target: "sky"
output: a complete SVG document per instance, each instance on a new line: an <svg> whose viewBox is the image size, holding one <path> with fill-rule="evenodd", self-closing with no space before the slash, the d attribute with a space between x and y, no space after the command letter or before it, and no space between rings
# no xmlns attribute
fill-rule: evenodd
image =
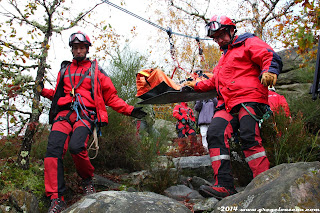
<svg viewBox="0 0 320 213"><path fill-rule="evenodd" d="M170 55L170 46L167 40L168 36L166 32L160 31L155 27L136 18L105 3L103 3L94 10L90 20L98 23L104 20L114 28L117 33L129 39L133 38L130 32L133 26L136 26L136 32L137 36L131 41L130 48L148 56L152 60L156 61L158 66L165 65L165 60L167 60L167 64L172 63L172 67L174 63ZM65 60L72 60L72 55L68 43L69 35L79 30L86 32L92 40L92 36L98 34L97 29L89 25L85 27L81 26L77 26L58 35L54 33L50 45L48 62L51 67L48 71L48 77L53 84L54 84L59 71L61 62ZM162 9L153 7L149 8L149 3L155 3L155 1L145 0L125 0L125 5L121 5L121 0L110 0L110 2L120 6L141 17L156 23L157 17L152 15L156 9ZM229 11L234 8L237 1L239 0L229 0L229 4L225 1L212 0L207 14L227 15L231 17L236 14ZM70 11L73 14L82 11L90 5L94 5L94 2L102 2L99 0L66 0L66 3L73 3ZM164 44L159 45L157 49L152 49L153 53L149 53L151 47L158 38L164 39ZM195 35L195 32L190 32L190 36L197 36L204 37L204 26L200 26L203 30L200 35ZM53 88L54 85L46 83L46 88ZM173 27L172 27L173 32L182 33ZM0 1L2 6L4 6L4 1ZM89 56L90 57L94 51L90 51ZM230 7L230 1L234 7ZM16 0L19 1L24 2L24 0ZM174 34L172 38L176 39ZM35 76L35 72L31 74ZM164 28L171 27L172 26L168 26ZM202 1L196 1L200 3ZM195 45L195 51L197 48Z"/></svg>
<svg viewBox="0 0 320 213"><path fill-rule="evenodd" d="M159 67L166 66L172 62L171 66L174 66L175 64L170 55L170 46L167 33L141 20L105 3L97 7L94 14L91 19L98 23L102 20L106 20L106 23L110 23L117 33L129 39L133 38L130 32L133 26L136 26L136 32L137 36L130 42L130 48L139 52L147 56L151 62L151 60L155 61ZM61 35L54 36L51 48L49 54L49 63L52 68L48 76L52 80L57 74L60 67L60 63L68 57L71 61L72 55L68 46L67 42L70 34L78 30L84 31L90 36L96 33L96 29L88 27L84 28L77 26L71 30L66 31ZM149 5L155 1L145 0L125 0L125 5L121 5L121 0L109 0L113 3L126 9L131 12L156 24L158 17L154 14L156 9L165 10L169 9L167 8L160 9L157 4L152 4L149 9ZM212 0L207 14L217 14L221 15L226 14L233 14L228 10L231 10L226 1L222 4L216 0ZM77 4L73 4L72 11L81 11L88 1L85 0L76 0ZM190 31L188 35L195 36L205 37L205 28L202 23L199 27L201 30L199 31L200 35L198 35L194 32ZM153 46L157 39L162 39L163 43L157 46L158 47ZM173 26L164 26L164 28L170 27L175 32L184 34ZM173 35L173 39L176 41L181 36ZM198 1L199 5L204 4L205 0ZM98 0L91 0L90 5L94 2L102 2ZM237 0L229 0L235 5ZM203 41L213 44L215 43L211 41ZM195 51L197 51L197 47L195 43ZM179 44L174 47L179 48ZM163 63L167 60L167 64ZM191 39L187 38L188 42ZM153 52L150 54L150 49Z"/></svg>
<svg viewBox="0 0 320 213"><path fill-rule="evenodd" d="M133 26L137 26L137 37L131 42L130 46L140 52L145 53L146 51L146 41L150 35L149 32L155 32L158 30L156 28L136 18L105 3L95 9L95 13L91 19L97 22L104 20L108 23L114 28L117 33L125 37L131 38L130 31ZM84 28L80 26L76 26L70 30L65 31L60 35L54 35L52 39L52 44L51 48L49 52L49 62L52 68L50 72L48 77L52 80L52 77L57 75L60 67L60 63L64 60L72 60L72 55L68 43L69 35L79 30L85 32L90 38L92 41L92 35L97 34L97 30L93 27L88 27ZM126 9L142 17L145 13L147 4L146 5L147 0L137 0L133 1L126 1ZM120 1L118 0L110 1L115 4L120 5ZM79 5L82 5L81 2L86 2L88 1L79 0ZM78 9L80 12L83 7L79 7ZM89 52L89 56L92 56L92 51L91 54ZM148 18L146 15L144 18ZM50 76L51 73L54 76Z"/></svg>

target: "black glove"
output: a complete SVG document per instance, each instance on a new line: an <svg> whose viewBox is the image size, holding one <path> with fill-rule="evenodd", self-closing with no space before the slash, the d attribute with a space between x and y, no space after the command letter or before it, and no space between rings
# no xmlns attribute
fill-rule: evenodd
<svg viewBox="0 0 320 213"><path fill-rule="evenodd" d="M131 116L136 118L140 119L146 116L148 114L142 110L142 107L135 107L131 113Z"/></svg>
<svg viewBox="0 0 320 213"><path fill-rule="evenodd" d="M184 86L179 90L182 92L191 92L195 90L190 86Z"/></svg>

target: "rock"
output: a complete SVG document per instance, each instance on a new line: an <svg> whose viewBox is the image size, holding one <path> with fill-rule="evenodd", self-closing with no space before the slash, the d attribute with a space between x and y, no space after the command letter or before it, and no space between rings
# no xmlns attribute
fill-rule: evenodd
<svg viewBox="0 0 320 213"><path fill-rule="evenodd" d="M169 138L176 138L177 136L175 123L161 119L156 119L154 124L153 126L158 132L162 133L164 131L166 132Z"/></svg>
<svg viewBox="0 0 320 213"><path fill-rule="evenodd" d="M5 213L3 212L8 213L17 213L17 211L14 207L5 205L0 205L0 213Z"/></svg>
<svg viewBox="0 0 320 213"><path fill-rule="evenodd" d="M209 199L202 200L198 202L196 202L193 206L193 211L196 212L207 212L209 210L214 208L214 207L218 202L219 201L215 198L207 198Z"/></svg>
<svg viewBox="0 0 320 213"><path fill-rule="evenodd" d="M32 194L31 193L24 191L16 190L11 193L9 198L10 202L11 203L12 203L17 212L34 213L38 213L39 211L37 198ZM12 212L15 212L15 210L12 210Z"/></svg>
<svg viewBox="0 0 320 213"><path fill-rule="evenodd" d="M316 161L317 162L303 162L288 164L282 164L272 168L259 175L254 179L251 182L243 191L232 196L227 197L220 201L215 207L215 211L220 212L241 211L241 209L256 209L258 212L258 209L303 209L320 208L320 162ZM233 208L231 209L226 209L226 207Z"/></svg>
<svg viewBox="0 0 320 213"><path fill-rule="evenodd" d="M283 68L282 73L285 73L290 71L293 70L299 69L299 65L303 62L302 58L297 54L297 48L293 48L295 49L287 49L277 52L277 54L281 57L283 64Z"/></svg>
<svg viewBox="0 0 320 213"><path fill-rule="evenodd" d="M193 189L198 190L199 190L200 186L203 185L213 185L212 183L202 178L195 176L193 176L189 181L192 186ZM213 174L212 175L213 177Z"/></svg>
<svg viewBox="0 0 320 213"><path fill-rule="evenodd" d="M96 174L94 174L94 176L93 180L94 184L100 186L104 186L108 188L109 189L119 189L119 188L121 185L112 181L108 179L103 177Z"/></svg>
<svg viewBox="0 0 320 213"><path fill-rule="evenodd" d="M181 203L173 199L151 192L136 192L114 191L105 191L93 194L83 197L82 199L65 210L64 213L70 212L75 213L83 213L87 212L96 213L104 212L113 213L154 213L190 213L191 211L185 206Z"/></svg>
<svg viewBox="0 0 320 213"><path fill-rule="evenodd" d="M197 156L183 157L175 158L174 157L173 162L176 168L192 168L207 167L207 166L211 167L211 160L209 155L205 155L203 156Z"/></svg>
<svg viewBox="0 0 320 213"><path fill-rule="evenodd" d="M172 186L165 190L164 193L165 196L172 198L179 201L182 201L196 199L204 199L199 193L198 191L191 189L188 187L184 185L178 185L176 186Z"/></svg>

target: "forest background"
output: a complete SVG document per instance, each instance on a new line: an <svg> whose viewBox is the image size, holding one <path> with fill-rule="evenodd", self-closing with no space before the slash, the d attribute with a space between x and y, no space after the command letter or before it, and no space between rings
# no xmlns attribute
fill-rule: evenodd
<svg viewBox="0 0 320 213"><path fill-rule="evenodd" d="M170 0L154 1L140 0L134 1L116 0L112 1L34 0L0 0L0 92L0 134L2 135L0 151L1 161L6 162L10 157L22 170L29 170L32 157L43 160L49 126L47 121L50 102L40 97L37 87L40 81L44 81L47 88L54 88L57 74L62 60L71 60L72 56L68 44L68 38L71 33L80 30L88 34L93 44L90 50L90 57L98 59L99 63L111 77L121 97L133 106L139 101L135 96L135 74L142 69L159 67L170 77L175 67L180 67L172 79L177 82L186 78L188 73L197 69L208 70L212 69L221 55L219 48L212 40L205 38L204 26L214 14L228 16L235 21L239 34L246 32L254 33L269 44L277 51L293 47L303 59L301 66L303 71L304 81L311 83L315 65L307 63L316 58L320 24L320 9L318 0L240 0L236 1L188 0ZM290 133L297 143L309 138L312 149L317 141L317 135L320 125L313 117L319 117L319 103L311 101L310 97L287 97L296 122L291 123ZM124 137L124 128L134 135L134 126L131 118L120 117L109 108L110 124L105 130L103 141L112 145L111 141L127 140L133 137ZM139 153L148 146L159 154L159 138L153 142L150 137L142 141ZM109 146L109 157L117 157L111 153L115 149ZM283 123L283 128L288 130L288 124L286 119ZM155 109L151 106L144 107L150 112ZM203 56L199 55L199 47L203 48ZM284 134L281 139L288 141L288 137ZM168 32L169 28L173 32L170 39ZM287 156L283 161L277 160L277 163L289 160ZM200 43L194 38L200 37ZM304 105L310 101L307 109ZM110 131L119 135L110 135ZM111 6L110 2L120 7ZM305 160L300 158L295 161ZM108 161L106 156L104 162Z"/></svg>

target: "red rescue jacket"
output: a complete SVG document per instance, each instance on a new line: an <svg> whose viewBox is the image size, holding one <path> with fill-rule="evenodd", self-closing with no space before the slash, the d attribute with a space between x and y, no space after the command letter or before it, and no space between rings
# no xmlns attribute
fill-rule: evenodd
<svg viewBox="0 0 320 213"><path fill-rule="evenodd" d="M195 122L195 119L193 111L191 108L189 108L186 102L181 102L181 104L176 105L173 110L173 118L174 116L177 120L178 118L178 122L181 122L182 119L185 119L186 122L189 121Z"/></svg>
<svg viewBox="0 0 320 213"><path fill-rule="evenodd" d="M128 104L122 99L118 97L117 92L111 80L103 69L99 68L96 60L92 61L87 59L80 62L74 61L68 63L64 62L62 64L62 68L58 74L56 87L54 90L44 88L41 93L41 95L53 101L52 102L49 118L49 123L51 124L56 114L65 106L67 106L72 103L72 97L70 93L72 88L70 80L69 71L70 71L72 82L75 87L85 73L91 66L93 64L94 66L80 85L75 91L75 93L79 93L83 99L84 105L88 108L94 108L97 114L98 124L100 126L105 126L108 122L108 117L106 108L106 104L116 111L125 115L130 115L134 107Z"/></svg>
<svg viewBox="0 0 320 213"><path fill-rule="evenodd" d="M246 32L244 35L236 36L234 40L223 53L217 65L213 71L213 77L207 80L204 80L196 83L194 89L199 92L204 92L216 89L218 96L218 106L225 104L225 108L227 112L231 112L232 108L241 103L248 102L254 102L268 104L268 91L267 87L263 86L260 81L262 73L267 72L274 73L278 75L282 69L282 63L281 59L273 50L270 46L254 35Z"/></svg>
<svg viewBox="0 0 320 213"><path fill-rule="evenodd" d="M287 102L284 96L281 95L275 92L271 91L269 91L268 98L269 105L271 109L274 113L280 113L280 108L282 107L287 117L290 117L291 115L289 107Z"/></svg>

